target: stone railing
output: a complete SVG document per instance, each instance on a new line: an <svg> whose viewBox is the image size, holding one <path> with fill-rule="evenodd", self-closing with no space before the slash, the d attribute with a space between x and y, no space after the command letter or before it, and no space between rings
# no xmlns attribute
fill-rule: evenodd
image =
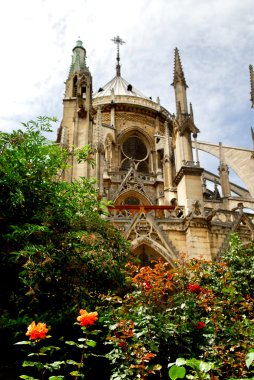
<svg viewBox="0 0 254 380"><path fill-rule="evenodd" d="M136 171L135 173L136 177L146 183L149 182L153 184L156 180L156 175L152 174L154 175L143 173L141 173ZM109 175L111 179L111 181L116 182L122 182L125 178L127 173L126 171L124 172L109 172Z"/></svg>
<svg viewBox="0 0 254 380"><path fill-rule="evenodd" d="M209 220L214 224L222 224L226 225L231 226L236 222L238 221L239 217L239 216L243 214L243 211L238 209L239 210L224 210L220 209L216 210L209 209L205 209L205 214L208 219ZM245 211L245 215L250 221L250 222L254 224L254 214L246 213Z"/></svg>
<svg viewBox="0 0 254 380"><path fill-rule="evenodd" d="M199 161L189 161L183 160L182 162L183 166L194 167L200 167L200 165Z"/></svg>
<svg viewBox="0 0 254 380"><path fill-rule="evenodd" d="M183 218L184 213L183 212L183 207L178 207L167 205L115 205L117 206L108 207L110 215L110 218L117 220L122 219L132 219L135 214L148 214L152 215L156 219L168 219Z"/></svg>

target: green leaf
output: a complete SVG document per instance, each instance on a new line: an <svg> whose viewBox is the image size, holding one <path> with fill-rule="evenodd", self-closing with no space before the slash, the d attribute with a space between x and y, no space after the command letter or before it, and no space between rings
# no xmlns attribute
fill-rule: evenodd
<svg viewBox="0 0 254 380"><path fill-rule="evenodd" d="M96 342L92 340L88 340L85 342L87 346L94 347L96 346Z"/></svg>
<svg viewBox="0 0 254 380"><path fill-rule="evenodd" d="M80 375L79 371L74 371L70 372L71 377L72 376L76 376L81 377L81 373Z"/></svg>
<svg viewBox="0 0 254 380"><path fill-rule="evenodd" d="M60 350L60 347L54 346L46 346L41 348L41 352L43 352L43 353L48 351L55 350L57 351Z"/></svg>
<svg viewBox="0 0 254 380"><path fill-rule="evenodd" d="M169 376L171 380L175 380L179 378L182 379L184 378L186 372L185 368L180 366L174 365L170 368L169 372Z"/></svg>
<svg viewBox="0 0 254 380"><path fill-rule="evenodd" d="M79 363L73 360L66 360L66 363L72 365L79 365Z"/></svg>
<svg viewBox="0 0 254 380"><path fill-rule="evenodd" d="M76 345L78 344L73 341L65 341L66 344L71 345L75 345L78 346Z"/></svg>
<svg viewBox="0 0 254 380"><path fill-rule="evenodd" d="M154 365L152 369L155 371L161 370L162 369L162 365L158 364Z"/></svg>
<svg viewBox="0 0 254 380"><path fill-rule="evenodd" d="M197 370L201 369L199 368L200 366L200 361L194 358L192 358L187 360L186 361L186 365L187 365L193 369Z"/></svg>
<svg viewBox="0 0 254 380"><path fill-rule="evenodd" d="M93 330L91 333L91 335L97 335L102 331L100 330Z"/></svg>
<svg viewBox="0 0 254 380"><path fill-rule="evenodd" d="M22 341L15 343L15 345L31 345L31 342L29 341Z"/></svg>
<svg viewBox="0 0 254 380"><path fill-rule="evenodd" d="M40 380L33 377L25 375L21 375L20 377L19 375L19 378L29 380Z"/></svg>
<svg viewBox="0 0 254 380"><path fill-rule="evenodd" d="M246 356L246 365L248 369L252 364L254 360L254 352L249 352Z"/></svg>
<svg viewBox="0 0 254 380"><path fill-rule="evenodd" d="M200 371L204 372L204 373L208 372L213 368L213 364L212 362L208 362L200 361L199 367Z"/></svg>
<svg viewBox="0 0 254 380"><path fill-rule="evenodd" d="M22 367L28 367L28 366L32 367L37 365L38 363L39 362L28 361L24 361L22 365Z"/></svg>
<svg viewBox="0 0 254 380"><path fill-rule="evenodd" d="M50 375L49 380L57 380L64 379L64 376L51 376Z"/></svg>
<svg viewBox="0 0 254 380"><path fill-rule="evenodd" d="M182 366L186 364L186 360L183 358L177 358L175 364L177 366Z"/></svg>
<svg viewBox="0 0 254 380"><path fill-rule="evenodd" d="M55 369L59 369L62 367L60 366L66 363L63 361L56 361L54 362L49 364L46 366L50 369L51 368Z"/></svg>

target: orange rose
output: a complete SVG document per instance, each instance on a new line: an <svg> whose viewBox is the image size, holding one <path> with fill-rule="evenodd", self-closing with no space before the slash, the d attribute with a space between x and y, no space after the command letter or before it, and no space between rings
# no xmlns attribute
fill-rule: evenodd
<svg viewBox="0 0 254 380"><path fill-rule="evenodd" d="M26 335L31 337L28 339L32 340L41 339L45 339L47 334L48 330L46 326L46 323L42 323L40 322L36 325L37 324L33 321L28 327Z"/></svg>
<svg viewBox="0 0 254 380"><path fill-rule="evenodd" d="M93 325L96 320L98 320L98 313L96 312L91 312L89 313L85 310L81 309L80 312L80 316L77 317L77 321L80 322L80 325L83 326Z"/></svg>

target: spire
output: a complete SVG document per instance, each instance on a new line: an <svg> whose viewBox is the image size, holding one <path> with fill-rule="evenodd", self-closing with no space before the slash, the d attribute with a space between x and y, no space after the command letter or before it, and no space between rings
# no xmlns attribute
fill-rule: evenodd
<svg viewBox="0 0 254 380"><path fill-rule="evenodd" d="M174 74L173 81L172 85L175 87L178 82L184 86L186 88L188 87L186 83L184 74L182 66L179 52L178 48L175 48L174 65Z"/></svg>
<svg viewBox="0 0 254 380"><path fill-rule="evenodd" d="M88 71L88 68L86 64L86 51L84 47L83 46L83 42L79 39L78 39L74 48L73 49L72 62L70 67L69 76L69 77L76 72L83 72Z"/></svg>
<svg viewBox="0 0 254 380"><path fill-rule="evenodd" d="M174 87L176 104L177 116L181 118L181 114L185 115L188 114L187 97L187 91L186 91L188 87L186 83L179 52L177 48L175 48L174 63L174 74L172 86Z"/></svg>
<svg viewBox="0 0 254 380"><path fill-rule="evenodd" d="M250 76L251 90L250 95L251 93L251 99L250 99L252 103L252 108L254 108L254 76L253 65L250 65L249 68L250 72Z"/></svg>
<svg viewBox="0 0 254 380"><path fill-rule="evenodd" d="M253 152L254 150L254 131L252 127L251 130L251 134L253 145Z"/></svg>
<svg viewBox="0 0 254 380"><path fill-rule="evenodd" d="M194 121L194 117L192 104L190 101L190 117L192 121Z"/></svg>
<svg viewBox="0 0 254 380"><path fill-rule="evenodd" d="M116 67L116 74L117 76L121 76L120 67L121 69L120 62L120 55L119 46L125 43L125 41L123 41L117 34L117 36L112 39L111 39L117 46L117 55L116 62L117 60Z"/></svg>

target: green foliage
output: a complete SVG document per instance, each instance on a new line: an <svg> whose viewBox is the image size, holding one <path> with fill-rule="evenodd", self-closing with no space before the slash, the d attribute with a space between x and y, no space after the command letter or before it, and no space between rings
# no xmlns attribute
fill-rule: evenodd
<svg viewBox="0 0 254 380"><path fill-rule="evenodd" d="M169 375L170 379L175 380L181 378L179 379L183 379L185 377L186 371L184 367L175 365L172 365L172 366L169 371Z"/></svg>
<svg viewBox="0 0 254 380"><path fill-rule="evenodd" d="M16 223L34 215L38 209L45 207L46 202L49 200L48 187L53 177L58 177L61 171L66 167L67 151L62 149L55 144L47 140L42 133L51 131L51 124L55 119L41 117L36 121L29 121L27 124L23 123L25 130L18 130L11 133L0 132L0 214L5 224L12 220Z"/></svg>
<svg viewBox="0 0 254 380"><path fill-rule="evenodd" d="M251 368L249 367L252 366L254 361L254 350L250 350L246 356L246 364L247 368Z"/></svg>
<svg viewBox="0 0 254 380"><path fill-rule="evenodd" d="M138 267L129 263L128 270L129 291L122 297L111 292L98 298L99 323L103 326L99 340L104 340L106 347L110 349L104 354L111 364L111 375L103 376L112 380L138 378L144 380L154 377L177 379L230 379L253 378L254 372L252 366L253 360L254 314L254 299L243 290L237 290L237 296L231 292L225 292L224 288L237 287L238 281L242 281L231 256L238 245L237 253L239 259L253 248L243 246L237 237L233 236L230 248L220 262L210 262L200 259L187 260L182 256L178 270L170 269L169 264L159 261L152 267ZM67 346L82 350L97 348L98 336L95 340L90 338L66 341ZM70 372L79 377L87 371L85 367ZM242 273L246 284L250 283L252 274L246 276ZM246 257L246 266L251 265L252 259L251 254ZM96 357L101 358L103 351L101 345ZM74 365L79 361L71 360L69 365ZM168 365L168 357L172 363Z"/></svg>
<svg viewBox="0 0 254 380"><path fill-rule="evenodd" d="M7 334L10 345L14 338L10 339L11 334L18 334L27 323L30 317L45 320L60 331L66 327L78 308L97 303L98 295L111 289L122 294L125 287L124 265L129 255L129 246L118 231L108 222L101 218L101 214L107 211L107 202L99 196L95 180L83 178L72 183L60 181L61 174L68 166L69 151L46 139L43 133L52 131L51 123L56 119L41 117L36 121L30 121L23 125L23 129L9 133L0 132L0 229L1 233L0 258L0 296L1 310L0 341L5 341ZM73 152L78 162L85 160L93 166L93 150L89 145ZM11 345L7 350L3 362L13 355ZM67 328L67 334L71 334L72 327Z"/></svg>
<svg viewBox="0 0 254 380"><path fill-rule="evenodd" d="M29 375L22 375L19 377L25 379L32 378L31 376L37 375L40 379L44 379L53 373L55 374L48 379L59 379L72 377L74 376L84 378L87 371L85 364L90 355L97 355L89 351L94 349L97 343L97 342L89 337L99 336L100 330L92 330L91 326L95 323L98 318L96 312L89 313L84 310L80 310L80 315L77 319L80 323L83 336L75 341L66 341L64 344L61 339L59 342L62 348L50 345L44 345L47 339L52 338L52 336L46 335L48 329L45 323L38 323L32 322L29 327L26 335L30 336L30 340L16 343L16 345L28 345L31 352L28 352L27 356L29 360L24 360L21 366L29 372ZM59 350L64 349L68 351L64 345L74 346L77 352L66 353L64 360L57 360L55 353L59 354ZM68 358L68 354L75 355L75 360ZM38 336L38 332L40 332L41 336Z"/></svg>
<svg viewBox="0 0 254 380"><path fill-rule="evenodd" d="M209 262L202 259L196 259L188 260L184 255L180 258L178 270L170 269L167 263L158 262L153 268L147 267L139 268L132 265L129 266L132 290L125 297L120 300L112 296L104 301L112 305L104 310L105 316L104 323L109 331L107 342L113 348L108 357L112 364L112 371L117 376L123 370L127 373L131 370L144 376L150 376L154 374L153 365L161 365L162 378L166 378L167 359L170 358L174 367L170 371L171 378L181 378L186 368L186 378L210 379L211 375L215 378L223 378L240 377L254 374L253 368L245 366L245 356L253 346L254 336L254 325L253 272L254 268L253 251L253 245L247 247L242 244L238 237L234 235L231 241L230 247L220 261ZM154 354L143 368L137 360L140 352ZM248 365L253 359L252 355L248 355Z"/></svg>
<svg viewBox="0 0 254 380"><path fill-rule="evenodd" d="M186 378L191 379L199 379L203 380L211 378L209 373L213 367L213 363L209 362L205 362L201 360L198 360L194 358L188 359L187 360L183 358L178 358L175 363L170 363L169 366L172 366L171 367L169 371L169 375L170 379L175 380L179 378L184 378L186 373L186 370L184 366L192 368L191 369L191 373L186 375Z"/></svg>
<svg viewBox="0 0 254 380"><path fill-rule="evenodd" d="M59 181L62 171L66 169L69 152L46 139L43 133L51 130L52 119L41 118L23 125L24 129L10 133L0 133L0 221L1 235L0 258L0 299L1 307L0 342L6 342L4 361L11 357L11 366L15 362L13 349L14 335L23 337L24 327L33 319L47 321L55 332L51 345L32 352L24 364L27 369L43 369L50 373L50 379L60 379L62 368L72 366L68 376L79 378L84 376L77 364L81 361L73 354L75 350L94 350L95 365L91 356L85 370L88 379L98 377L88 373L103 358L111 364L111 375L106 375L103 366L103 376L112 380L138 378L143 380L158 377L175 379L179 378L224 379L253 377L254 305L253 293L254 283L254 265L253 244L245 247L236 235L232 236L229 249L219 261L210 262L200 259L179 258L178 269L171 269L167 263L159 261L151 267L140 268L131 264L124 268L129 256L129 245L120 233L108 222L101 218L101 214L106 212L107 202L99 197L94 180L82 178L72 183ZM101 332L85 338L78 338L70 322L80 307L85 308L95 308L99 311ZM79 162L86 159L93 166L93 149L88 146L76 151L74 155ZM32 374L20 376L25 379L35 379ZM168 358L173 363L168 371Z"/></svg>

